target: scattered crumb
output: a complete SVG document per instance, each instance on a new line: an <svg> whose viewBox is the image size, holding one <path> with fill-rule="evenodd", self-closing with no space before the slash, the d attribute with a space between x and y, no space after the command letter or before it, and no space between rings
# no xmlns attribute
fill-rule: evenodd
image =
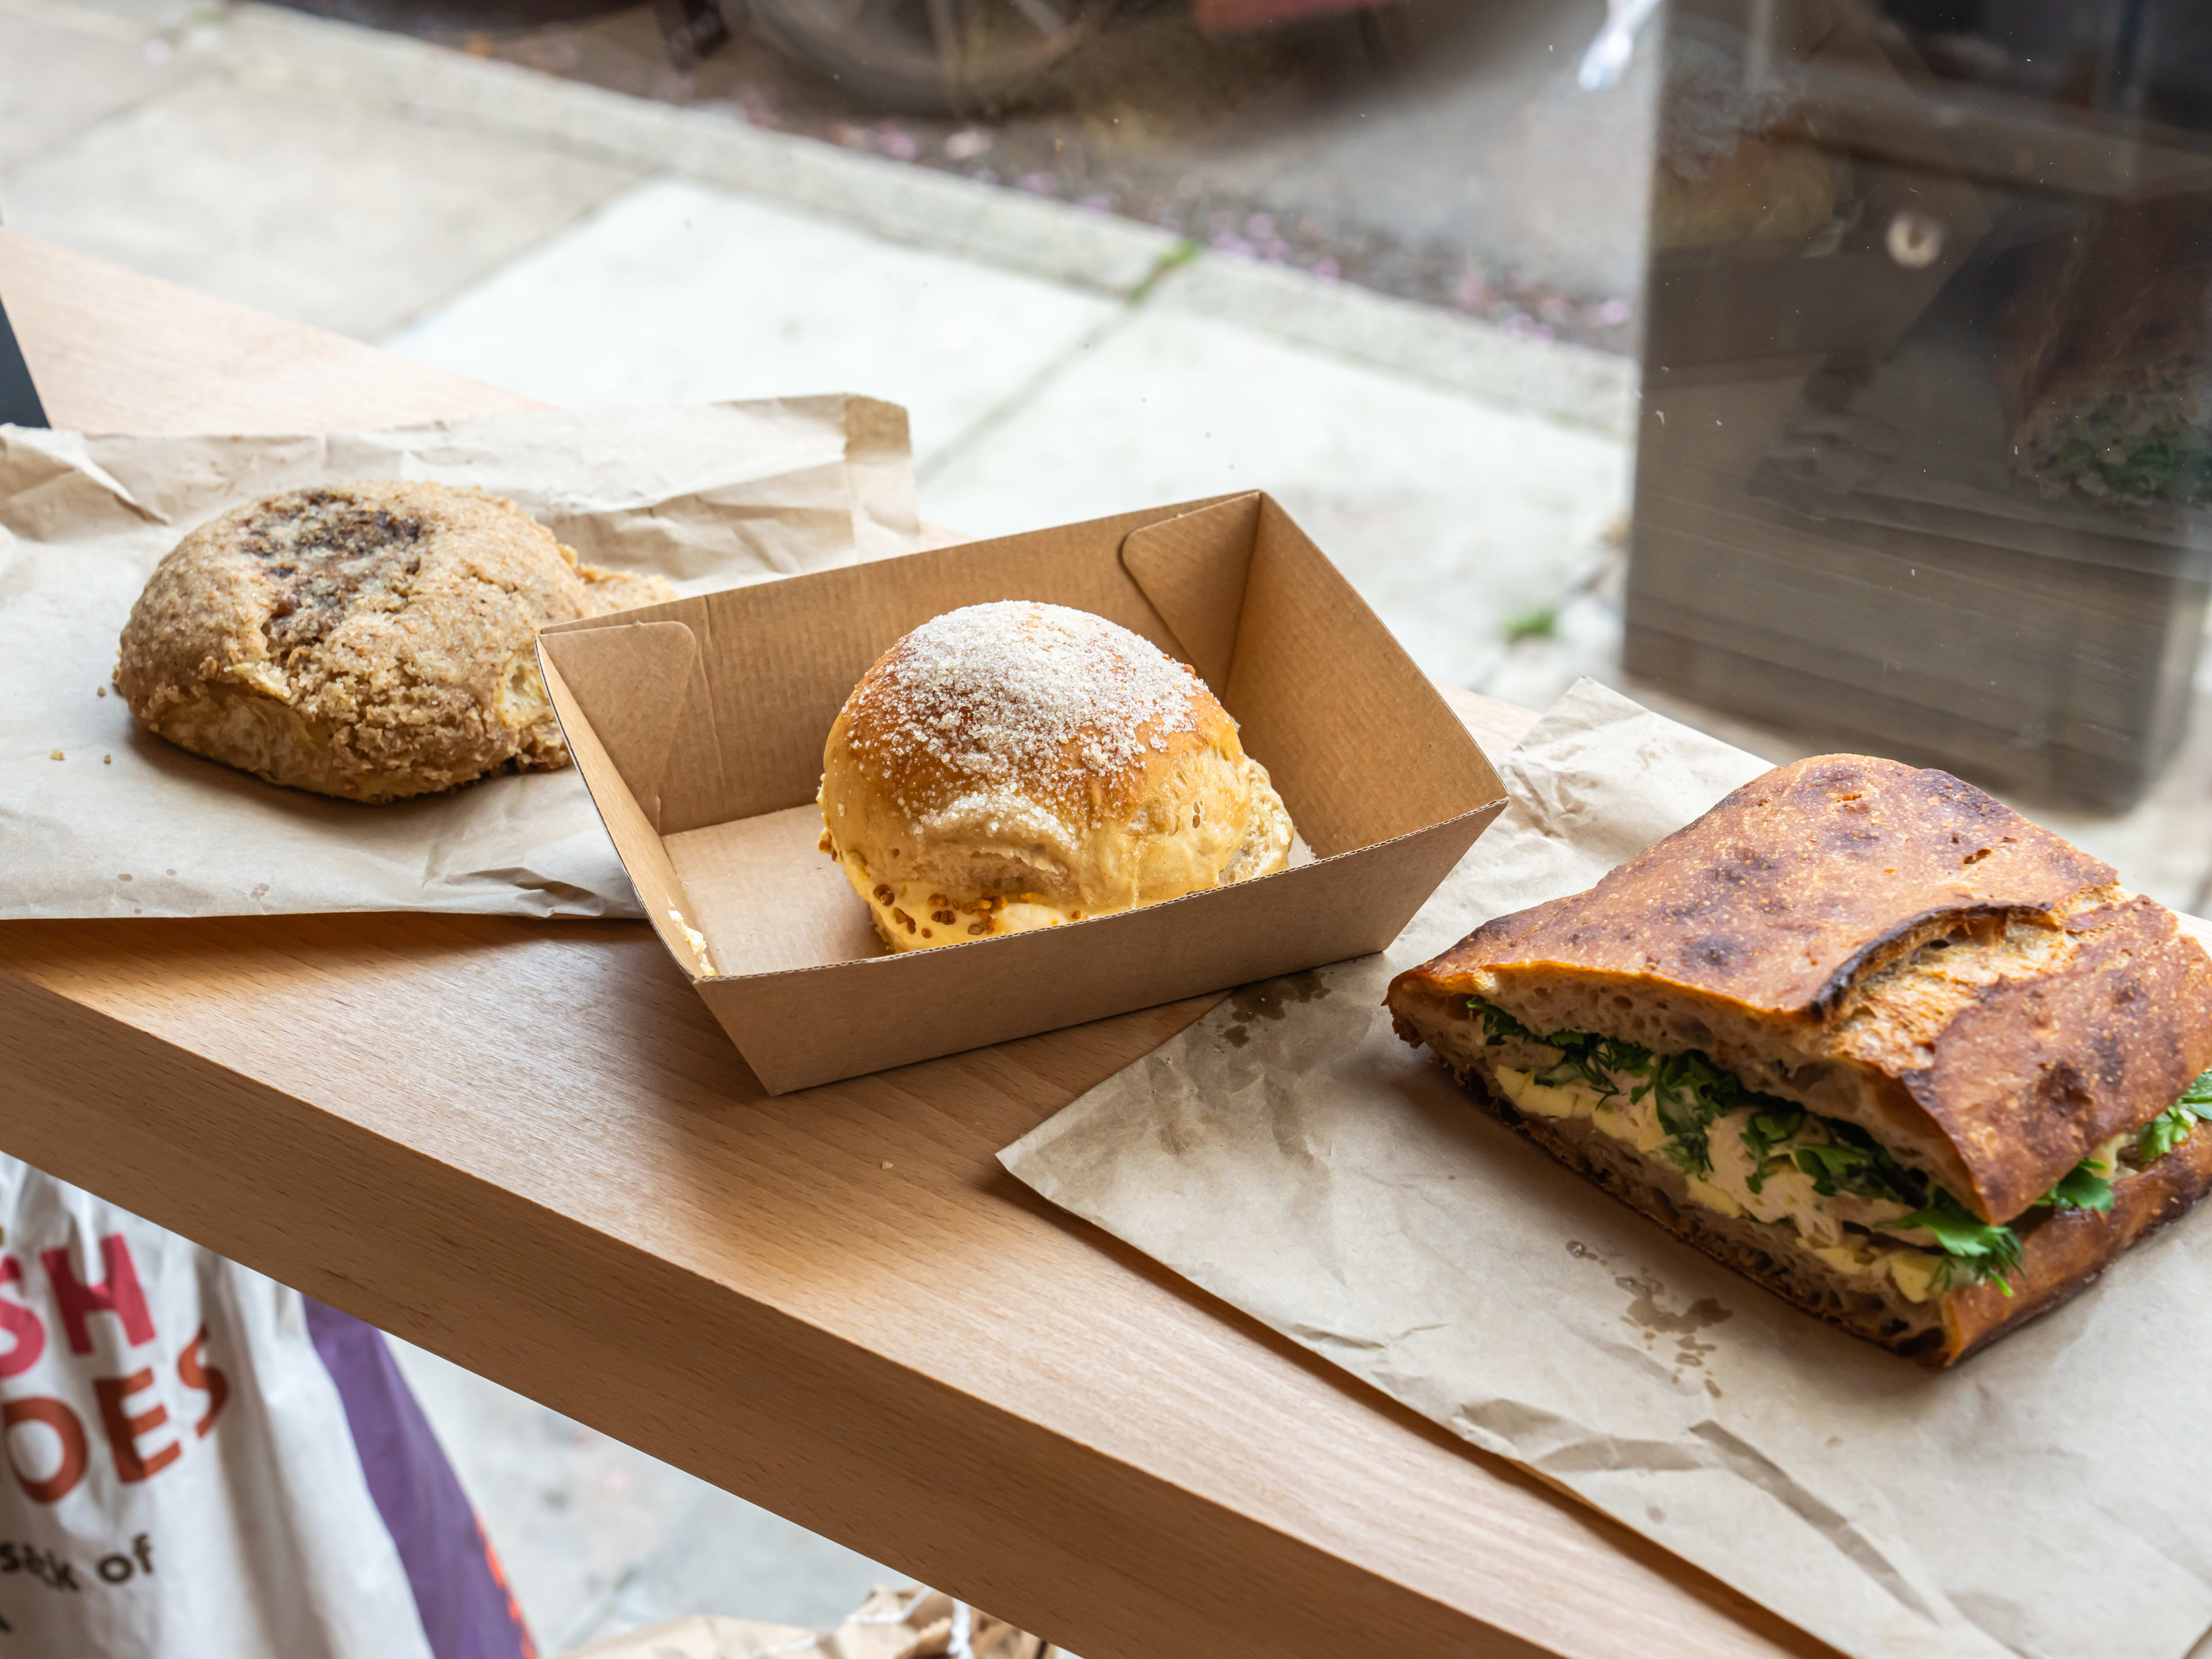
<svg viewBox="0 0 2212 1659"><path fill-rule="evenodd" d="M118 879L122 882L127 883L135 879L130 872L118 872Z"/></svg>
<svg viewBox="0 0 2212 1659"><path fill-rule="evenodd" d="M103 754L103 765L112 765L112 754Z"/></svg>
<svg viewBox="0 0 2212 1659"><path fill-rule="evenodd" d="M715 971L703 934L690 925L678 909L672 907L667 911L668 916L684 933L685 939L697 963L700 973L706 976L714 976Z"/></svg>
<svg viewBox="0 0 2212 1659"><path fill-rule="evenodd" d="M64 760L64 755L62 750L56 748L50 750L50 758L54 761L58 762Z"/></svg>
<svg viewBox="0 0 2212 1659"><path fill-rule="evenodd" d="M103 698L106 696L106 689L104 685L96 688L95 696Z"/></svg>
<svg viewBox="0 0 2212 1659"><path fill-rule="evenodd" d="M892 1162L887 1160L881 1163L880 1168L884 1170L890 1170L894 1167Z"/></svg>

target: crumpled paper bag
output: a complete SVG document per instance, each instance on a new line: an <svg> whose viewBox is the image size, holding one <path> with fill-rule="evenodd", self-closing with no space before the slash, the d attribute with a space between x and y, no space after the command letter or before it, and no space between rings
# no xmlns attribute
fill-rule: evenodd
<svg viewBox="0 0 2212 1659"><path fill-rule="evenodd" d="M528 411L379 432L276 437L108 437L0 426L0 919L402 909L585 916L640 915L630 884L574 770L489 778L441 796L371 807L272 786L176 748L137 727L110 683L120 630L149 572L187 531L245 500L311 483L386 477L477 485L514 499L589 563L659 572L690 592L912 551L921 540L904 410L862 398L838 396L610 411Z"/></svg>
<svg viewBox="0 0 2212 1659"><path fill-rule="evenodd" d="M2212 1220L2193 1216L2130 1253L2082 1296L1948 1373L1932 1373L1824 1326L1686 1248L1481 1113L1443 1071L1395 1036L1380 1002L1389 980L1492 917L1583 888L1767 766L1584 681L1535 726L1501 767L1512 803L1389 951L1247 989L1000 1153L1004 1166L1034 1188L1480 1447L1526 1465L1850 1655L1920 1659L2182 1659L2212 1624Z"/></svg>
<svg viewBox="0 0 2212 1659"><path fill-rule="evenodd" d="M566 1659L1072 1659L1065 1651L932 1589L878 1588L836 1631L823 1633L714 1615L697 1615L659 1624L573 1650Z"/></svg>

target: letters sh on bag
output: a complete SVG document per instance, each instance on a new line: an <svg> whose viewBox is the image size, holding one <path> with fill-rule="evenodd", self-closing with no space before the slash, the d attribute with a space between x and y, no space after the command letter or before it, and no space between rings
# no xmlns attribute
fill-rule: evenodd
<svg viewBox="0 0 2212 1659"><path fill-rule="evenodd" d="M32 1266L14 1252L0 1255L0 1381L23 1376L53 1353L64 1368L42 1367L42 1379L88 1373L94 1419L55 1393L14 1395L0 1401L0 1426L10 1472L24 1493L36 1504L56 1504L77 1487L98 1458L111 1462L116 1480L125 1485L153 1480L185 1456L188 1445L210 1433L231 1390L228 1379L206 1360L207 1327L204 1324L179 1346L164 1351L125 1238L115 1232L98 1238L100 1274L87 1283L65 1248L38 1250ZM96 1343L94 1322L112 1320L119 1342ZM119 1346L128 1357L121 1364L94 1357ZM106 1571L118 1555L101 1563L102 1576L118 1583L131 1572ZM178 1401L183 1415L174 1418L161 1395ZM152 1571L147 1561L129 1564L133 1571Z"/></svg>

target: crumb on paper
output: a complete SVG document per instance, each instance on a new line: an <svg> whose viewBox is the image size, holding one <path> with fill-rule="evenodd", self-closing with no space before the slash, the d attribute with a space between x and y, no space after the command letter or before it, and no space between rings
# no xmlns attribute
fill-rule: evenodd
<svg viewBox="0 0 2212 1659"><path fill-rule="evenodd" d="M50 758L54 761L58 762L64 760L64 751L58 747L50 750Z"/></svg>
<svg viewBox="0 0 2212 1659"><path fill-rule="evenodd" d="M107 688L104 685L96 687L95 693L96 696L103 698L107 695Z"/></svg>
<svg viewBox="0 0 2212 1659"><path fill-rule="evenodd" d="M708 951L706 939L702 933L690 925L679 909L671 907L667 911L668 917L680 928L698 964L700 973L705 976L714 976L716 971Z"/></svg>
<svg viewBox="0 0 2212 1659"><path fill-rule="evenodd" d="M102 759L104 765L112 765L112 753L108 754L104 754Z"/></svg>

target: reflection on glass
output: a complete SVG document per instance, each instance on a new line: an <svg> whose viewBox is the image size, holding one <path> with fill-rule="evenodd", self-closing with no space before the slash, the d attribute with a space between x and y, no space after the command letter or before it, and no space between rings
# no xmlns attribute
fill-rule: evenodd
<svg viewBox="0 0 2212 1659"><path fill-rule="evenodd" d="M2212 228L2212 15L2164 0L1680 0L1667 20L1626 666L1643 679L1767 723L1947 767L1987 786L2114 809L2150 788L2182 738L2203 625L2212 440L2204 381Z"/></svg>

